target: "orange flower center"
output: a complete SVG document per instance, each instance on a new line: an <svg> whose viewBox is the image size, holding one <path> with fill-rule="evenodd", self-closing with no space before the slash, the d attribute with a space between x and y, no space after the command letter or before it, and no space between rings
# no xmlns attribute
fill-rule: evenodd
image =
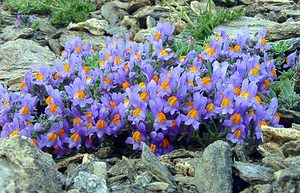
<svg viewBox="0 0 300 193"><path fill-rule="evenodd" d="M262 45L266 45L266 41L267 42L265 38L261 38L260 41L261 46Z"/></svg>
<svg viewBox="0 0 300 193"><path fill-rule="evenodd" d="M111 79L109 77L106 77L102 80L104 80L104 82L108 83L106 84L111 84Z"/></svg>
<svg viewBox="0 0 300 193"><path fill-rule="evenodd" d="M243 97L247 99L251 96L250 95L248 92L244 92L240 95Z"/></svg>
<svg viewBox="0 0 300 193"><path fill-rule="evenodd" d="M71 137L72 140L77 143L79 141L80 135L78 133L74 133Z"/></svg>
<svg viewBox="0 0 300 193"><path fill-rule="evenodd" d="M156 149L156 145L155 144L151 144L150 147L151 152L154 153Z"/></svg>
<svg viewBox="0 0 300 193"><path fill-rule="evenodd" d="M190 68L189 66L189 71L192 72L197 72L198 68L195 66L191 66Z"/></svg>
<svg viewBox="0 0 300 193"><path fill-rule="evenodd" d="M133 116L135 117L139 117L141 112L141 109L140 108L136 108L133 112Z"/></svg>
<svg viewBox="0 0 300 193"><path fill-rule="evenodd" d="M169 139L164 138L162 142L162 147L165 149L169 147L170 145L170 144L168 140Z"/></svg>
<svg viewBox="0 0 300 193"><path fill-rule="evenodd" d="M26 85L27 84L23 81L24 82L21 82L19 87L21 91Z"/></svg>
<svg viewBox="0 0 300 193"><path fill-rule="evenodd" d="M204 77L202 80L202 85L205 86L211 83L212 81L210 77Z"/></svg>
<svg viewBox="0 0 300 193"><path fill-rule="evenodd" d="M175 96L171 96L170 98L169 96L168 102L172 108L175 104L176 104L178 100Z"/></svg>
<svg viewBox="0 0 300 193"><path fill-rule="evenodd" d="M54 103L49 107L51 108L49 108L51 113L54 114L55 113L58 106L58 105Z"/></svg>
<svg viewBox="0 0 300 193"><path fill-rule="evenodd" d="M139 143L141 140L142 135L139 131L135 131L133 134L133 137L131 138L133 138L135 142Z"/></svg>
<svg viewBox="0 0 300 193"><path fill-rule="evenodd" d="M194 109L192 109L188 112L187 116L191 117L192 119L196 119L197 115L198 115L198 111Z"/></svg>
<svg viewBox="0 0 300 193"><path fill-rule="evenodd" d="M120 120L120 116L121 115L118 114L114 115L113 120L113 124L117 124Z"/></svg>
<svg viewBox="0 0 300 193"><path fill-rule="evenodd" d="M260 104L262 102L260 97L256 95L255 94L254 98L256 101L256 102Z"/></svg>
<svg viewBox="0 0 300 193"><path fill-rule="evenodd" d="M88 120L92 118L92 112L87 112L86 115L86 119Z"/></svg>
<svg viewBox="0 0 300 193"><path fill-rule="evenodd" d="M224 106L229 107L230 105L230 99L228 98L223 98L222 102L221 103L222 108Z"/></svg>
<svg viewBox="0 0 300 193"><path fill-rule="evenodd" d="M78 117L73 119L73 124L74 126L79 125L81 125L81 122L79 118Z"/></svg>
<svg viewBox="0 0 300 193"><path fill-rule="evenodd" d="M239 129L235 131L234 134L235 137L240 138L242 134L241 130Z"/></svg>
<svg viewBox="0 0 300 193"><path fill-rule="evenodd" d="M240 95L241 89L242 88L236 87L235 86L234 90L237 95Z"/></svg>
<svg viewBox="0 0 300 193"><path fill-rule="evenodd" d="M154 38L157 40L159 40L160 39L162 34L159 32L158 32L154 34Z"/></svg>
<svg viewBox="0 0 300 193"><path fill-rule="evenodd" d="M241 119L241 115L237 113L234 113L234 114L231 120L232 123L240 124Z"/></svg>
<svg viewBox="0 0 300 193"><path fill-rule="evenodd" d="M52 100L52 96L48 96L46 99L46 104L49 105L50 104Z"/></svg>
<svg viewBox="0 0 300 193"><path fill-rule="evenodd" d="M19 131L17 130L12 131L9 135L10 137L14 136L18 136L19 135Z"/></svg>
<svg viewBox="0 0 300 193"><path fill-rule="evenodd" d="M98 120L96 124L97 129L104 129L105 125L105 121L103 120Z"/></svg>
<svg viewBox="0 0 300 193"><path fill-rule="evenodd" d="M162 112L160 112L157 116L159 122L162 123L166 121L167 119L166 120L166 115Z"/></svg>
<svg viewBox="0 0 300 193"><path fill-rule="evenodd" d="M85 94L84 91L80 90L78 92L77 90L76 97L77 98L81 100L85 98Z"/></svg>
<svg viewBox="0 0 300 193"><path fill-rule="evenodd" d="M148 97L148 96L147 92L143 92L139 95L142 101L146 101Z"/></svg>
<svg viewBox="0 0 300 193"><path fill-rule="evenodd" d="M259 73L258 69L256 68L252 68L251 70L251 74L254 76L258 75Z"/></svg>
<svg viewBox="0 0 300 193"><path fill-rule="evenodd" d="M156 83L157 85L159 81L159 77L156 75L155 74L152 78L152 81L153 79Z"/></svg>
<svg viewBox="0 0 300 193"><path fill-rule="evenodd" d="M44 80L44 76L39 72L36 72L35 75L37 80Z"/></svg>
<svg viewBox="0 0 300 193"><path fill-rule="evenodd" d="M21 114L26 115L30 114L29 113L29 107L25 105L22 109L21 112Z"/></svg>
<svg viewBox="0 0 300 193"><path fill-rule="evenodd" d="M169 86L169 82L165 81L166 82L162 82L161 86L162 90L166 90Z"/></svg>
<svg viewBox="0 0 300 193"><path fill-rule="evenodd" d="M65 69L63 70L67 72L70 71L71 67L70 65L65 65L63 69Z"/></svg>
<svg viewBox="0 0 300 193"><path fill-rule="evenodd" d="M83 69L85 73L89 73L90 72L90 68L88 66L84 66Z"/></svg>
<svg viewBox="0 0 300 193"><path fill-rule="evenodd" d="M214 110L214 105L215 104L211 103L207 105L206 108L207 111L210 112Z"/></svg>
<svg viewBox="0 0 300 193"><path fill-rule="evenodd" d="M48 137L48 140L50 140L54 142L55 140L56 142L57 134L52 132L51 132Z"/></svg>
<svg viewBox="0 0 300 193"><path fill-rule="evenodd" d="M118 64L122 62L121 58L119 57L121 56L116 56L115 59L115 63Z"/></svg>
<svg viewBox="0 0 300 193"><path fill-rule="evenodd" d="M127 82L124 82L122 86L123 86L123 90L127 90L125 89L130 88L130 83L126 81Z"/></svg>

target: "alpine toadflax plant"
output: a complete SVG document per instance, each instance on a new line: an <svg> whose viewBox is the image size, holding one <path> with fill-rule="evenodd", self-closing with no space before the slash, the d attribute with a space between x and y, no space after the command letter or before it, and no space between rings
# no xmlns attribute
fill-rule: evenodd
<svg viewBox="0 0 300 193"><path fill-rule="evenodd" d="M77 38L67 42L59 61L55 62L53 68L43 65L36 68L32 67L25 75L19 93L9 92L4 86L0 86L0 121L1 137L7 137L15 135L23 135L31 138L39 148L52 153L59 157L81 149L96 148L109 137L117 137L122 133L127 133L128 137L125 142L133 146L133 149L141 149L141 142L147 143L154 154L159 155L169 152L173 149L173 142L183 135L189 138L195 130L206 131L210 129L227 135L227 139L234 143L242 143L249 137L261 138L262 133L260 128L265 125L278 126L279 116L276 112L278 104L277 99L269 97L269 88L276 76L275 61L269 60L267 52L269 47L263 29L258 35L257 44L253 46L246 28L234 38L230 38L224 31L214 37L201 53L193 51L184 56L176 56L168 46L173 40L171 36L175 28L168 23L158 25L158 31L144 43L137 43L130 40L128 36L124 39L116 37L108 38L105 47L98 52L94 51L89 43ZM294 65L295 60L289 59L288 65Z"/></svg>

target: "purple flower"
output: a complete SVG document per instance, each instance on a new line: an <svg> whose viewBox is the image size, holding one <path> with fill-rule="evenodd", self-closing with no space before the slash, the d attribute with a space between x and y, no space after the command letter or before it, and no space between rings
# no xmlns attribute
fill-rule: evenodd
<svg viewBox="0 0 300 193"><path fill-rule="evenodd" d="M293 69L295 67L296 63L296 56L297 50L294 50L296 51L287 56L285 61L287 62L283 65L284 68L288 68L289 67Z"/></svg>
<svg viewBox="0 0 300 193"><path fill-rule="evenodd" d="M18 27L22 25L23 24L22 20L22 16L18 14L16 17L15 23L15 27Z"/></svg>
<svg viewBox="0 0 300 193"><path fill-rule="evenodd" d="M138 130L133 132L132 137L128 137L125 142L128 144L132 144L133 145L133 149L142 149L142 145L141 142L146 140L146 126L142 123L141 123L137 125Z"/></svg>
<svg viewBox="0 0 300 193"><path fill-rule="evenodd" d="M86 89L86 82L81 80L82 79L76 78L73 83L69 86L65 86L65 89L67 93L73 97L72 99L73 105L78 105L81 107L85 107L86 104L91 104L93 103L93 99L88 96Z"/></svg>

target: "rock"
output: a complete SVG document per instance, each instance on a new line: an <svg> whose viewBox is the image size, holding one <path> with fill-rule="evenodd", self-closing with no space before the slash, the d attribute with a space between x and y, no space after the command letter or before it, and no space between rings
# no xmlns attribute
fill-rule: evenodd
<svg viewBox="0 0 300 193"><path fill-rule="evenodd" d="M279 108L278 111L279 114L281 118L283 124L286 125L290 125L292 123L300 124L300 112L296 111L283 109Z"/></svg>
<svg viewBox="0 0 300 193"><path fill-rule="evenodd" d="M300 131L290 128L279 128L267 127L263 127L261 128L262 134L262 139L265 143L272 142L279 144L283 144L287 142L292 140L296 140L300 139Z"/></svg>
<svg viewBox="0 0 300 193"><path fill-rule="evenodd" d="M50 154L45 153L41 152L31 140L27 138L16 136L18 137L4 138L0 139L0 188L1 192L64 192L62 188L63 185L62 182L61 174L57 171L55 163Z"/></svg>
<svg viewBox="0 0 300 193"><path fill-rule="evenodd" d="M130 33L131 32L127 30L126 27L122 26L111 26L109 27L105 30L107 34L112 35L118 35L120 37L124 37L124 34L128 33L129 35Z"/></svg>
<svg viewBox="0 0 300 193"><path fill-rule="evenodd" d="M199 192L205 192L210 193L219 192L228 193L232 192L232 160L231 156L232 154L230 146L227 142L221 141L220 140L211 144L205 149L203 154L202 163L199 162L195 172L195 183L197 187Z"/></svg>
<svg viewBox="0 0 300 193"><path fill-rule="evenodd" d="M282 146L282 150L286 158L287 157L292 156L296 156L300 155L300 139L296 141L291 141L286 143Z"/></svg>
<svg viewBox="0 0 300 193"><path fill-rule="evenodd" d="M291 157L287 158L284 160L284 164L288 167L300 167L300 156L294 156L296 157Z"/></svg>
<svg viewBox="0 0 300 193"><path fill-rule="evenodd" d="M81 171L78 176L75 177L72 185L71 186L72 189L76 189L78 192L93 193L107 193L109 192L106 186L105 180L100 177L96 176L96 175Z"/></svg>
<svg viewBox="0 0 300 193"><path fill-rule="evenodd" d="M41 21L40 21L38 26L38 30L48 35L48 34L52 34L56 33L57 29L57 28L52 25L47 19L41 19Z"/></svg>
<svg viewBox="0 0 300 193"><path fill-rule="evenodd" d="M264 157L262 160L262 162L264 166L273 168L275 171L286 168L286 166L285 166L283 157L277 155L273 155L273 156Z"/></svg>
<svg viewBox="0 0 300 193"><path fill-rule="evenodd" d="M16 28L13 26L7 26L2 30L2 34L0 36L0 44L1 42L12 41L21 38L27 38L33 35L34 31L33 29L29 28Z"/></svg>
<svg viewBox="0 0 300 193"><path fill-rule="evenodd" d="M157 20L158 20L163 17L166 18L170 15L169 14L170 9L164 6L154 5L156 6L146 6L141 8L135 12L133 13L133 17L139 19L137 20L146 19L147 16L150 16Z"/></svg>
<svg viewBox="0 0 300 193"><path fill-rule="evenodd" d="M137 32L134 38L134 41L140 42L144 42L148 36L153 35L156 31L156 27L154 27L152 28L140 30L138 33Z"/></svg>
<svg viewBox="0 0 300 193"><path fill-rule="evenodd" d="M255 193L253 192L258 193L272 193L272 185L270 184L257 184L259 185L251 186L248 188L247 188L241 192L239 193Z"/></svg>
<svg viewBox="0 0 300 193"><path fill-rule="evenodd" d="M85 29L89 31L91 34L96 35L103 35L105 31L108 27L108 22L105 20L99 20L95 18L93 18L88 20L87 20L83 22L75 23L77 24L70 23L67 27L67 29L72 29L81 30Z"/></svg>
<svg viewBox="0 0 300 193"><path fill-rule="evenodd" d="M271 182L273 179L273 174L274 170L271 168L263 166L257 165L250 163L245 163L237 161L233 163L233 165L235 173L242 179L247 182L251 184L262 183Z"/></svg>
<svg viewBox="0 0 300 193"><path fill-rule="evenodd" d="M123 19L125 15L129 15L128 14L125 10L121 9L120 8L116 6L116 4L112 2L107 2L109 3L105 3L101 8L101 13L104 18L110 23L108 24L112 24L112 25L117 23Z"/></svg>
<svg viewBox="0 0 300 193"><path fill-rule="evenodd" d="M274 26L269 28L267 26L268 32L268 36L267 34L268 39L272 41L284 39L287 39L295 37L300 36L300 21L296 22L285 22L281 24L278 24Z"/></svg>
<svg viewBox="0 0 300 193"><path fill-rule="evenodd" d="M237 161L248 162L249 160L249 158L247 154L246 153L245 145L243 144L236 144L234 147L234 156L235 156Z"/></svg>
<svg viewBox="0 0 300 193"><path fill-rule="evenodd" d="M214 3L219 6L231 7L232 6L237 5L237 2L239 1L235 0L214 0Z"/></svg>
<svg viewBox="0 0 300 193"><path fill-rule="evenodd" d="M169 186L169 184L164 182L152 182L154 183L150 183L146 185L145 189L149 190L147 191L158 192L163 192L167 190Z"/></svg>
<svg viewBox="0 0 300 193"><path fill-rule="evenodd" d="M62 50L63 50L63 46L61 46L59 40L50 38L49 40L48 38L48 43L49 47L56 55L60 55Z"/></svg>
<svg viewBox="0 0 300 193"><path fill-rule="evenodd" d="M129 13L133 13L137 10L142 7L147 6L152 4L150 0L134 0L130 1L130 2L129 6L127 10Z"/></svg>
<svg viewBox="0 0 300 193"><path fill-rule="evenodd" d="M169 184L171 188L175 187L175 183L170 172L168 170L156 157L150 150L148 146L146 144L142 143L143 147L141 158L141 160L145 165L148 171L154 176L158 179Z"/></svg>
<svg viewBox="0 0 300 193"><path fill-rule="evenodd" d="M231 36L236 36L239 31L245 26L248 26L249 28L249 32L251 37L254 37L257 32L263 27L268 28L274 27L275 25L279 25L275 22L273 22L268 20L255 18L253 17L242 17L237 20L229 21L221 25L214 30L216 32L217 32L221 29L223 29Z"/></svg>
<svg viewBox="0 0 300 193"><path fill-rule="evenodd" d="M107 166L105 162L95 161L97 162L93 162L92 164L93 168L92 172L93 174L106 180L107 178Z"/></svg>
<svg viewBox="0 0 300 193"><path fill-rule="evenodd" d="M275 143L265 143L263 144L258 146L258 152L264 157L275 155L277 155L281 157L284 157L284 155L280 146L281 145L279 145Z"/></svg>
<svg viewBox="0 0 300 193"><path fill-rule="evenodd" d="M19 90L19 84L23 79L24 74L32 65L36 66L40 64L50 64L57 59L54 54L47 47L43 47L31 40L20 39L13 41L9 41L0 46L0 84L5 83L9 85L10 90Z"/></svg>
<svg viewBox="0 0 300 193"><path fill-rule="evenodd" d="M291 0L258 0L255 2L260 3L293 3L293 1Z"/></svg>
<svg viewBox="0 0 300 193"><path fill-rule="evenodd" d="M147 16L146 20L146 24L147 28L157 27L155 26L157 26L157 22L153 17L149 16Z"/></svg>
<svg viewBox="0 0 300 193"><path fill-rule="evenodd" d="M101 48L105 47L106 38L103 36L95 36L90 34L86 32L72 31L67 30L63 30L59 38L60 45L64 47L66 42L76 37L80 37L82 39L90 42L93 48L93 49L98 50L103 49Z"/></svg>
<svg viewBox="0 0 300 193"><path fill-rule="evenodd" d="M299 181L300 179L300 167L291 167L289 168L280 170L274 173L274 175L276 182L280 183L278 184L289 182L287 181L295 180Z"/></svg>

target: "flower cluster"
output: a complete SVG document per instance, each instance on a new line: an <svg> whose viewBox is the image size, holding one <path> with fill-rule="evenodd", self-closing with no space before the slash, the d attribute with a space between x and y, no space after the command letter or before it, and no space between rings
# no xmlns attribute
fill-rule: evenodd
<svg viewBox="0 0 300 193"><path fill-rule="evenodd" d="M89 43L77 38L67 42L59 61L55 62L53 67L42 65L36 68L32 67L25 75L24 81L20 85L20 93L8 92L5 87L0 86L0 125L1 137L17 135L23 135L31 138L39 148L52 153L59 157L82 148L97 148L107 137L117 137L122 133L128 133L128 137L125 142L132 145L134 149L141 149L141 142L147 143L154 154L159 155L169 152L174 148L171 143L183 135L190 137L194 130L205 130L211 126L220 133L227 133L227 139L235 143L242 143L248 137L261 138L261 126L266 125L278 126L280 116L276 113L277 107L277 98L269 98L269 88L276 75L274 60L269 60L267 52L269 48L265 38L265 30L261 30L257 36L258 40L253 44L246 28L234 38L230 38L224 31L214 37L201 53L193 51L184 56L176 56L168 46L173 40L171 36L175 27L168 23L157 25L157 32L144 43L136 43L127 36L123 38L113 37L107 39L106 46L98 52L94 51ZM289 60L289 64L295 61Z"/></svg>
<svg viewBox="0 0 300 193"><path fill-rule="evenodd" d="M17 27L17 28L22 26L31 27L33 23L36 18L36 16L35 15L31 15L27 16L28 15L23 16L18 14L16 17L15 23L15 27Z"/></svg>

